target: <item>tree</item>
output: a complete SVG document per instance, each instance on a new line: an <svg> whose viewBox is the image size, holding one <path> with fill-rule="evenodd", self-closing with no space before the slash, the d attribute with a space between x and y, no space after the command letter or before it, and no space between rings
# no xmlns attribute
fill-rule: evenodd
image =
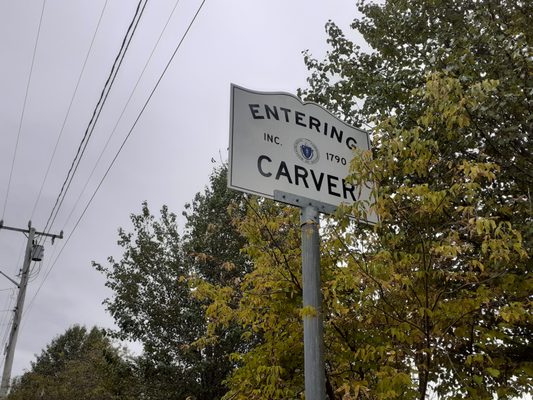
<svg viewBox="0 0 533 400"><path fill-rule="evenodd" d="M193 384L193 380L187 376L186 370L194 363L197 357L194 350L184 348L196 339L201 328L201 322L198 318L201 310L199 304L190 298L189 291L186 281L187 272L182 262L181 244L176 225L176 216L163 206L160 219L156 220L144 202L141 214L130 216L135 231L129 234L120 228L118 244L124 248L124 255L120 261L109 258L110 267L94 264L97 270L105 274L107 280L106 284L114 293L114 297L105 301L107 307L119 329L113 335L123 340L139 341L143 345L144 353L139 363L143 377L150 378L151 385L145 385L151 396L160 394L169 398L185 398L185 393ZM179 379L189 385L178 385Z"/></svg>
<svg viewBox="0 0 533 400"><path fill-rule="evenodd" d="M298 213L292 208L261 199L251 199L247 201L248 213L237 217L234 222L247 240L243 250L254 262L253 271L246 274L238 285L223 286L204 283L197 286L197 296L210 303L207 313L210 323L208 339L216 338L233 324L241 325L243 331L242 340L245 345L231 356L238 366L227 379L230 389L223 398L232 399L287 399L298 398L303 391L303 331L301 323L301 310L302 296L301 287Z"/></svg>
<svg viewBox="0 0 533 400"><path fill-rule="evenodd" d="M121 350L113 345L101 329L95 327L88 331L85 327L73 326L64 333L53 340L41 353L31 365L31 370L15 380L8 399L13 400L19 399L88 400L118 399L123 400L137 398L134 369L129 361L125 359Z"/></svg>
<svg viewBox="0 0 533 400"><path fill-rule="evenodd" d="M323 224L322 269L325 327L327 392L329 398L388 398L425 399L435 392L446 398L511 398L533 390L531 289L531 255L533 242L532 163L533 29L527 16L533 15L532 3L521 1L388 0L382 4L359 3L363 17L352 24L372 47L372 53L364 53L331 21L327 26L331 50L321 63L306 53L305 60L311 72L308 89L302 92L305 99L317 102L353 123L373 125L373 152L354 154L351 179L356 184L373 183L373 209L380 221L372 227L354 223L347 215L364 218L365 204L358 202ZM299 290L295 266L287 264L284 255L295 261L298 256L298 238L285 232L294 231L297 219L289 223L284 208L272 209L266 201L253 208L241 228L249 240L248 250L256 269L243 280L241 300L232 308L229 295L206 293L218 306L212 307L214 324L223 324L232 319L248 328L268 329L268 335L249 353L240 355L243 365L230 377L228 398L298 398L301 392L301 363L296 356L287 361L282 340L302 337L294 318ZM262 371L254 381L253 370ZM283 251L274 251L281 243Z"/></svg>
<svg viewBox="0 0 533 400"><path fill-rule="evenodd" d="M180 237L176 221L177 217L164 206L158 219L151 214L147 204L143 203L141 214L131 216L134 231L119 230L119 245L125 250L121 260L109 259L109 267L94 263L96 268L106 276L108 286L114 292L114 296L106 301L107 309L115 319L118 329L115 333L121 339L139 341L143 346L143 353L138 364L144 380L144 394L151 399L184 399L190 396L198 400L219 398L227 391L223 381L235 365L228 356L241 347L240 328L228 329L220 340L208 342L202 339L206 334L207 322L204 310L207 305L195 297L194 283L199 279L213 284L228 285L238 279L249 267L249 261L239 252L243 239L233 226L226 210L232 203L237 211L242 196L226 189L226 168L220 168L212 174L210 187L202 194L197 195L184 213L186 220L184 237Z"/></svg>
<svg viewBox="0 0 533 400"><path fill-rule="evenodd" d="M532 144L531 135L533 124L531 113L532 66L531 55L532 28L529 21L533 5L527 1L483 0L456 1L452 0L418 1L395 0L385 2L382 6L362 1L358 7L365 17L353 22L352 27L360 32L374 51L367 54L345 37L342 31L332 22L326 26L332 50L322 63L306 54L305 60L312 74L308 80L310 88L302 93L308 99L324 104L358 125L395 116L400 126L408 128L418 125L418 118L426 111L424 102L413 102L412 91L424 87L428 74L444 71L448 77L457 79L463 88L485 81L493 80L498 83L481 107L466 109L464 118L469 124L458 150L466 157L495 163L500 166L499 185L492 194L497 202L513 207L512 212L504 210L515 224L526 225L531 214L530 192L533 177ZM524 238L527 249L531 249L532 231L529 227ZM356 100L364 99L363 107L359 111Z"/></svg>
<svg viewBox="0 0 533 400"><path fill-rule="evenodd" d="M333 23L328 25L333 50L322 64L307 57L308 65L313 71L308 97L329 104L347 116L355 115L358 122L376 121L373 161L358 159L354 166L354 179L373 179L379 186L377 208L383 220L376 231L383 251L391 253L389 264L405 258L407 270L392 271L414 283L413 303L428 309L417 327L426 337L427 344L411 357L416 365L419 397L425 397L430 380L443 393L456 392L474 397L490 397L496 392L502 397L529 390L531 383L531 336L530 259L533 244L531 190L533 164L531 135L533 124L531 113L533 31L527 17L533 10L530 2L512 1L388 1L383 5L359 4L364 17L353 24L375 50L370 54L362 54ZM353 113L356 97L365 99L362 112ZM422 297L416 289L422 283L427 286ZM454 305L466 315L446 309ZM442 307L442 316L428 315ZM444 318L445 313L457 317L451 320ZM412 314L404 313L408 320L412 323ZM337 79L335 83L328 81L334 74ZM423 279L415 275L424 272Z"/></svg>

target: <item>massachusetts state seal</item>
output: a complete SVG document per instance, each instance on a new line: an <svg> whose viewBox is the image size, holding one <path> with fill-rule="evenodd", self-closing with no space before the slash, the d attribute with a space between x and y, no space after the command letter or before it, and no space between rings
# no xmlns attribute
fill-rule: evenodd
<svg viewBox="0 0 533 400"><path fill-rule="evenodd" d="M315 164L319 159L319 152L317 146L313 142L309 140L304 138L300 138L295 141L294 146L294 150L298 158L302 161L308 164Z"/></svg>

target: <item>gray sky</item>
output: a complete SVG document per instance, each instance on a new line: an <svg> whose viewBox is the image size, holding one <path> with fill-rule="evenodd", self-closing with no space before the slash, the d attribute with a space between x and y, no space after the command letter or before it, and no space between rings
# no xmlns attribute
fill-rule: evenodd
<svg viewBox="0 0 533 400"><path fill-rule="evenodd" d="M101 303L111 293L104 287L104 279L90 267L91 259L103 263L109 255L121 256L116 244L118 227L129 228L129 214L140 210L141 201L147 200L154 212L164 203L178 215L195 193L204 189L213 167L212 158L218 162L227 158L230 82L255 90L295 92L298 87L305 87L307 75L301 52L307 49L321 59L327 49L324 25L330 18L346 29L356 14L355 0L245 0L207 1L113 168L75 231L74 226L160 75L201 1L181 0L141 80L84 192L83 188L130 95L177 0L151 0L148 4L75 178L51 231L64 230L66 237L73 233L58 259L53 263L67 240L58 240L54 246L46 241L44 262L36 265L26 298L25 311L14 363L13 376L22 372L47 343L74 323L112 327L113 322ZM47 0L29 88L4 218L5 226L26 227L29 219L38 231L43 229L79 144L136 7L136 0L108 0L106 8L40 198L32 216L33 210L105 0ZM0 213L4 205L42 7L42 0L0 0L0 190ZM15 278L20 268L25 239L22 233L0 230L0 270ZM0 276L0 345L4 346L16 294L11 283Z"/></svg>

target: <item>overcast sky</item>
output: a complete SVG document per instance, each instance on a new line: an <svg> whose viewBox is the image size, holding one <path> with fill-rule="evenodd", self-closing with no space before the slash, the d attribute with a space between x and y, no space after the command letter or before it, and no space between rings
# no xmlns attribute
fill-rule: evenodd
<svg viewBox="0 0 533 400"><path fill-rule="evenodd" d="M110 172L75 231L74 226L144 104L199 5L202 0L181 0L92 177L88 179L115 125L177 0L151 0L148 4L76 175L51 231L65 230L65 239L45 244L45 260L34 268L26 299L24 316L15 356L13 376L22 373L46 344L73 324L114 326L101 301L112 294L104 287L104 280L91 266L91 260L105 262L108 256L122 254L116 244L118 227L129 229L129 214L140 210L141 202L147 200L155 212L163 203L179 215L195 193L204 189L214 165L227 158L230 82L255 90L295 92L306 85L307 73L301 52L307 49L321 59L327 49L324 25L330 18L346 29L356 14L355 0L245 0L207 1ZM0 205L5 225L24 228L30 219L38 232L43 230L137 5L137 0L107 0L84 0L46 0L25 107L26 91L43 3L39 0L0 0ZM0 270L17 280L26 239L22 233L0 230ZM0 344L4 347L16 295L13 285L0 276ZM102 10L103 16L67 119L67 112ZM64 129L39 201L38 195L64 122ZM8 197L8 184L17 138L18 144ZM88 180L86 191L81 191Z"/></svg>

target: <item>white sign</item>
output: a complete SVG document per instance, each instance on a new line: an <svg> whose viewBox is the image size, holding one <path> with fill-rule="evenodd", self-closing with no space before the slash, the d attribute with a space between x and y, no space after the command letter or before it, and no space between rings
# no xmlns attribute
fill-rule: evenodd
<svg viewBox="0 0 533 400"><path fill-rule="evenodd" d="M295 96L284 93L263 93L231 85L231 96L229 173L228 186L234 189L274 199L274 192L277 191L336 207L343 203L350 204L360 199L368 200L371 190L367 187L356 187L345 180L349 172L349 165L356 147L367 151L370 147L368 134L343 122L315 103L303 103ZM376 222L375 217L369 216L369 222Z"/></svg>

